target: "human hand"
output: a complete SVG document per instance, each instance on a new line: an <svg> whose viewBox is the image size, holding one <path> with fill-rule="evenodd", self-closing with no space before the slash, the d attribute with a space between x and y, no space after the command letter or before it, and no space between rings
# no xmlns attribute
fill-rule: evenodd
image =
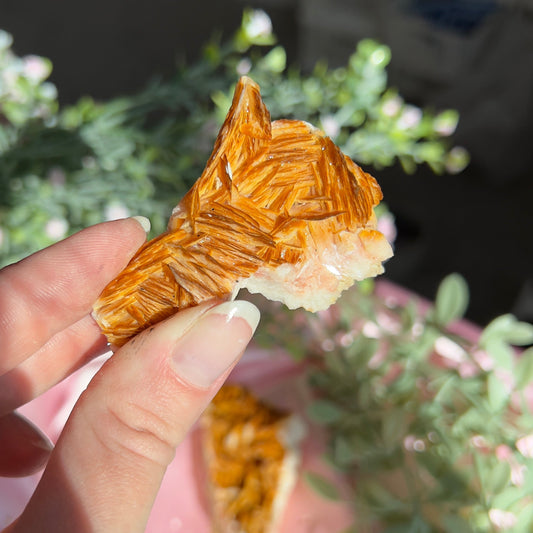
<svg viewBox="0 0 533 533"><path fill-rule="evenodd" d="M183 311L137 336L115 353L102 367L78 401L53 451L43 435L11 411L40 394L83 364L106 349L105 339L90 314L92 305L105 285L123 268L146 237L138 221L125 219L89 228L16 264L0 271L0 337L3 341L0 362L0 475L26 475L48 463L39 484L21 517L4 531L93 531L128 532L143 531L164 472L174 456L176 448L223 382L246 347L260 318L257 309L247 302L209 303Z"/></svg>

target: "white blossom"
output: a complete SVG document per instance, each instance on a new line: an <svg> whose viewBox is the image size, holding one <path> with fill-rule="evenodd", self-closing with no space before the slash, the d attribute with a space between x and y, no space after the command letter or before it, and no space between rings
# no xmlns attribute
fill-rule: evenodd
<svg viewBox="0 0 533 533"><path fill-rule="evenodd" d="M368 338L372 338L379 339L381 336L381 332L379 327L376 323L371 321L368 321L363 325L362 330L363 335L367 337Z"/></svg>
<svg viewBox="0 0 533 533"><path fill-rule="evenodd" d="M500 530L504 530L513 528L517 523L517 519L516 515L510 512L494 508L489 510L489 518L493 525Z"/></svg>
<svg viewBox="0 0 533 533"><path fill-rule="evenodd" d="M61 218L51 218L46 224L45 229L45 233L50 239L55 240L59 240L63 238L66 234L68 230L68 223L65 219Z"/></svg>
<svg viewBox="0 0 533 533"><path fill-rule="evenodd" d="M395 240L397 236L397 231L394 216L389 212L385 212L378 217L377 225L377 229L383 234L388 242L392 244Z"/></svg>
<svg viewBox="0 0 533 533"><path fill-rule="evenodd" d="M518 450L524 457L529 458L533 458L533 434L529 434L517 440L516 445Z"/></svg>
<svg viewBox="0 0 533 533"><path fill-rule="evenodd" d="M23 58L23 71L25 76L32 81L37 83L45 79L50 73L50 69L46 62L41 57L34 55L28 55Z"/></svg>
<svg viewBox="0 0 533 533"><path fill-rule="evenodd" d="M249 19L245 22L244 29L248 37L253 40L259 37L267 37L271 35L273 29L271 20L265 11L259 9L257 10L253 10Z"/></svg>
<svg viewBox="0 0 533 533"><path fill-rule="evenodd" d="M243 58L237 63L236 70L237 74L241 76L245 75L249 73L252 67L252 63L250 59L248 58Z"/></svg>
<svg viewBox="0 0 533 533"><path fill-rule="evenodd" d="M105 209L105 219L108 221L116 220L126 218L130 216L130 213L127 207L123 204L119 202L114 202L107 205Z"/></svg>
<svg viewBox="0 0 533 533"><path fill-rule="evenodd" d="M422 110L415 106L407 105L404 109L397 122L397 127L400 129L405 130L413 128L419 125L422 118Z"/></svg>
<svg viewBox="0 0 533 533"><path fill-rule="evenodd" d="M467 355L465 350L458 344L449 338L444 336L441 336L436 339L435 344L435 349L437 353L446 358L456 363L460 363L465 360Z"/></svg>
<svg viewBox="0 0 533 533"><path fill-rule="evenodd" d="M334 350L335 346L335 344L333 340L328 338L326 339L324 339L321 344L321 348L326 352L330 352Z"/></svg>
<svg viewBox="0 0 533 533"><path fill-rule="evenodd" d="M424 440L417 438L413 435L407 435L404 439L403 443L404 447L407 451L411 451L422 452L426 450L426 445Z"/></svg>
<svg viewBox="0 0 533 533"><path fill-rule="evenodd" d="M433 124L433 127L436 132L444 136L449 136L453 134L456 130L458 124L457 120L455 120L448 116L444 114L436 117Z"/></svg>
<svg viewBox="0 0 533 533"><path fill-rule="evenodd" d="M397 96L393 96L395 97L388 98L383 102L381 110L382 110L383 114L389 117L394 117L400 112L403 102L401 98Z"/></svg>
<svg viewBox="0 0 533 533"><path fill-rule="evenodd" d="M334 116L330 115L326 115L321 118L321 122L322 128L325 134L334 140L339 134L341 129L340 125L338 121Z"/></svg>

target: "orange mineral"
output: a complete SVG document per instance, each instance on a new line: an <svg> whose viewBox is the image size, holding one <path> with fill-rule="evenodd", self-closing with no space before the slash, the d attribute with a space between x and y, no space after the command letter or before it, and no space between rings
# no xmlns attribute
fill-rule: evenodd
<svg viewBox="0 0 533 533"><path fill-rule="evenodd" d="M206 488L214 533L273 533L277 531L299 474L300 454L300 444L306 433L306 428L302 420L296 415L282 411L256 397L253 393L244 387L235 384L223 386L200 419L202 455L206 466Z"/></svg>
<svg viewBox="0 0 533 533"><path fill-rule="evenodd" d="M382 262L392 256L391 246L377 229L374 208L383 197L375 179L354 163L320 130L305 122L293 120L270 120L270 115L261 98L259 86L248 77L242 77L237 84L232 104L203 173L173 211L166 232L145 244L119 276L106 287L94 306L93 315L111 344L120 345L136 334L181 309L215 298L228 299L242 288L285 303L289 308L303 307L311 312L327 308L355 281L383 273Z"/></svg>

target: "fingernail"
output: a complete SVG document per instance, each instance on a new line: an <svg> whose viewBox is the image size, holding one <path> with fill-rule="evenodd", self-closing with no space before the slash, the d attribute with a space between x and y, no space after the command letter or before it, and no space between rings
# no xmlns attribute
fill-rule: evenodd
<svg viewBox="0 0 533 533"><path fill-rule="evenodd" d="M150 233L149 232L151 228L151 224L150 220L146 217L142 216L133 216L129 218L131 218L137 221L142 227L146 233Z"/></svg>
<svg viewBox="0 0 533 533"><path fill-rule="evenodd" d="M196 321L179 341L173 352L173 365L176 372L185 380L196 387L207 388L213 383L241 356L252 337L259 322L260 314L257 308L251 303L244 301L232 301L223 303L208 310Z"/></svg>

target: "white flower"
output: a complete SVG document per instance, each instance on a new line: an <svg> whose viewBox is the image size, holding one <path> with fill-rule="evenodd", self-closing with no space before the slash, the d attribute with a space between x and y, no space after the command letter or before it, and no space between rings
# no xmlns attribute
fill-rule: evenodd
<svg viewBox="0 0 533 533"><path fill-rule="evenodd" d="M414 337L419 337L424 331L424 326L421 320L416 320L413 324L411 328L411 332Z"/></svg>
<svg viewBox="0 0 533 533"><path fill-rule="evenodd" d="M449 337L441 336L436 339L435 344L435 350L442 356L448 359L453 362L458 363L465 361L466 357L466 352L460 345L453 341Z"/></svg>
<svg viewBox="0 0 533 533"><path fill-rule="evenodd" d="M339 339L339 344L344 347L348 347L352 345L354 341L355 337L353 332L349 332L342 334Z"/></svg>
<svg viewBox="0 0 533 533"><path fill-rule="evenodd" d="M249 73L252 67L252 63L250 59L248 58L242 58L238 63L236 67L236 71L240 76L245 75Z"/></svg>
<svg viewBox="0 0 533 533"><path fill-rule="evenodd" d="M505 461L509 464L510 470L510 475L511 483L516 486L523 486L525 479L525 475L527 471L527 467L519 462L513 454L513 450L508 445L502 444L496 447L495 452L496 457L501 461Z"/></svg>
<svg viewBox="0 0 533 533"><path fill-rule="evenodd" d="M388 98L383 102L381 110L383 114L389 117L394 117L400 112L403 102L401 98L397 96L393 96L395 97Z"/></svg>
<svg viewBox="0 0 533 533"><path fill-rule="evenodd" d="M479 434L471 437L470 441L473 446L477 448L485 448L489 445L488 444L484 436Z"/></svg>
<svg viewBox="0 0 533 533"><path fill-rule="evenodd" d="M533 458L533 434L529 434L517 440L516 445L518 450L524 457L529 458Z"/></svg>
<svg viewBox="0 0 533 533"><path fill-rule="evenodd" d="M527 465L520 464L515 461L510 462L511 470L511 483L516 486L519 487L523 486L526 478L526 474L528 470Z"/></svg>
<svg viewBox="0 0 533 533"><path fill-rule="evenodd" d="M23 58L23 72L27 78L34 82L39 82L45 79L50 73L50 69L46 62L41 57L34 55L29 55Z"/></svg>
<svg viewBox="0 0 533 533"><path fill-rule="evenodd" d="M398 128L404 130L410 129L416 127L420 122L422 118L422 110L416 106L406 105L401 115L398 120L397 125Z"/></svg>
<svg viewBox="0 0 533 533"><path fill-rule="evenodd" d="M448 114L443 113L435 118L433 125L434 131L444 136L449 136L453 134L456 130L458 123L457 118Z"/></svg>
<svg viewBox="0 0 533 533"><path fill-rule="evenodd" d="M467 165L469 161L469 156L468 151L464 148L460 146L456 146L451 149L446 158L445 165L448 172L453 174L461 172Z"/></svg>
<svg viewBox="0 0 533 533"><path fill-rule="evenodd" d="M368 338L373 338L377 339L381 337L381 332L379 327L376 323L371 321L368 321L363 325L362 330L363 335L367 337Z"/></svg>
<svg viewBox="0 0 533 533"><path fill-rule="evenodd" d="M335 344L333 340L328 338L329 339L324 339L321 344L321 346L322 350L326 352L330 352L334 350L335 348Z"/></svg>
<svg viewBox="0 0 533 533"><path fill-rule="evenodd" d="M127 207L123 204L119 202L114 202L107 205L105 209L105 219L108 221L116 220L126 218L130 216L130 213Z"/></svg>
<svg viewBox="0 0 533 533"><path fill-rule="evenodd" d="M416 438L414 435L407 435L404 439L403 443L404 447L407 451L411 451L422 452L426 450L426 446L425 442L421 439Z"/></svg>
<svg viewBox="0 0 533 533"><path fill-rule="evenodd" d="M270 18L265 11L259 9L257 10L253 10L249 19L244 23L244 29L248 37L252 40L261 37L269 37L272 33L272 23Z"/></svg>
<svg viewBox="0 0 533 533"><path fill-rule="evenodd" d="M391 212L386 212L379 216L377 223L377 228L385 237L388 242L392 244L395 240L397 236L397 231L394 217Z"/></svg>
<svg viewBox="0 0 533 533"><path fill-rule="evenodd" d="M384 312L379 312L377 315L377 323L381 328L389 333L394 334L398 334L401 330L401 323L388 313Z"/></svg>
<svg viewBox="0 0 533 533"><path fill-rule="evenodd" d="M322 128L326 135L333 139L337 137L340 132L340 124L334 116L330 115L327 115L321 118L321 122Z"/></svg>
<svg viewBox="0 0 533 533"><path fill-rule="evenodd" d="M495 508L489 510L489 518L493 525L500 530L509 529L513 528L517 523L517 519L516 515L510 512L499 509L493 509Z"/></svg>
<svg viewBox="0 0 533 533"><path fill-rule="evenodd" d="M480 368L486 372L488 372L494 369L494 362L492 358L485 351L481 350L474 350L471 354L472 357L480 367Z"/></svg>
<svg viewBox="0 0 533 533"><path fill-rule="evenodd" d="M44 98L48 100L54 100L57 98L58 94L57 89L55 85L49 82L45 82L41 84L40 89L40 95Z"/></svg>
<svg viewBox="0 0 533 533"><path fill-rule="evenodd" d="M55 240L59 240L63 238L66 234L68 230L68 223L65 219L61 218L51 218L46 224L45 229L45 233L50 239Z"/></svg>

